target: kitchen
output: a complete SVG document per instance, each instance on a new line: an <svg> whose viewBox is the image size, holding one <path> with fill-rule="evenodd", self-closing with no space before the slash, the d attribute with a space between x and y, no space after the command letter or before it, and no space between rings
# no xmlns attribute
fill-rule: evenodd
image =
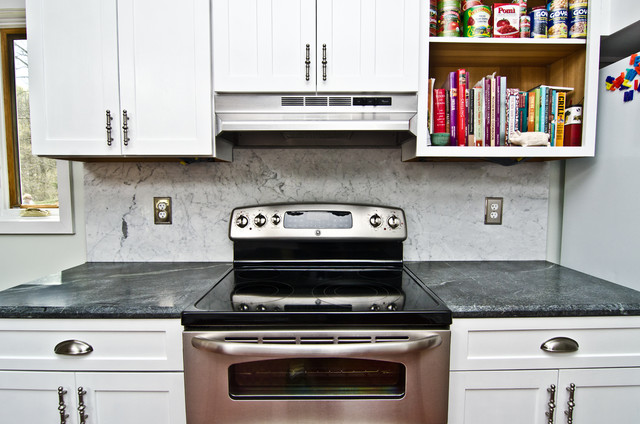
<svg viewBox="0 0 640 424"><path fill-rule="evenodd" d="M2 236L3 245L24 253L3 258L3 284L8 287L86 262L173 261L230 261L232 250L227 234L230 210L235 206L281 202L327 201L400 205L407 214L408 239L404 243L404 261L519 260L547 260L561 264L560 244L566 242L562 237L562 165L558 162L524 163L509 168L486 162L402 163L400 149L234 149L232 163L180 163L126 162L73 164L76 235L26 236ZM487 195L505 198L503 226L485 226L482 221L484 199ZM153 196L170 196L173 200L173 224L169 226L153 226ZM33 242L53 241L60 247L54 252L33 252ZM617 280L606 270L587 272L636 288L631 280Z"/></svg>

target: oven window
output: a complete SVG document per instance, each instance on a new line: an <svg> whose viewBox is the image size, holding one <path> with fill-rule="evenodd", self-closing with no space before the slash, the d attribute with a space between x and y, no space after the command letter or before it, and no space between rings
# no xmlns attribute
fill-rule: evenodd
<svg viewBox="0 0 640 424"><path fill-rule="evenodd" d="M405 393L405 379L406 369L403 364L384 361L342 358L288 358L284 359L267 360L235 364L229 367L229 396L234 399L268 399L343 398L374 399L385 398L402 398Z"/></svg>

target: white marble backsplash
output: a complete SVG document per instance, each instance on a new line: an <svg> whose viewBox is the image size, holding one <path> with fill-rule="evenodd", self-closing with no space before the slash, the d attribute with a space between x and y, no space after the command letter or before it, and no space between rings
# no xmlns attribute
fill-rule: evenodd
<svg viewBox="0 0 640 424"><path fill-rule="evenodd" d="M264 203L313 201L369 203L396 206L405 209L409 236L404 245L404 260L545 260L549 190L549 165L543 162L518 164L510 167L484 162L401 162L399 149L235 149L233 163L195 163L188 165L170 162L158 163L86 163L85 170L87 261L231 261L232 245L228 238L229 214L234 207ZM503 226L483 225L484 198L488 196L504 197ZM153 225L153 197L170 196L173 202L173 225Z"/></svg>

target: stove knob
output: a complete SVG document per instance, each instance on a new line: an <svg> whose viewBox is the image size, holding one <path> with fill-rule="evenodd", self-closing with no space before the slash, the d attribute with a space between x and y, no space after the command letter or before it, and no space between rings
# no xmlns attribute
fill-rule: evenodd
<svg viewBox="0 0 640 424"><path fill-rule="evenodd" d="M267 308L263 305L258 305L256 309L258 310L256 311L263 312L267 311Z"/></svg>
<svg viewBox="0 0 640 424"><path fill-rule="evenodd" d="M236 224L238 227L243 228L247 226L249 221L248 222L248 218L244 215L239 215L236 220Z"/></svg>
<svg viewBox="0 0 640 424"><path fill-rule="evenodd" d="M375 214L370 217L370 225L375 228L380 226L382 224L382 220L380 216L377 214Z"/></svg>
<svg viewBox="0 0 640 424"><path fill-rule="evenodd" d="M261 227L265 225L266 221L266 217L262 214L258 214L254 219L254 223L257 227Z"/></svg>
<svg viewBox="0 0 640 424"><path fill-rule="evenodd" d="M388 224L390 228L394 229L397 228L400 224L401 223L399 218L395 215L391 215L388 220Z"/></svg>
<svg viewBox="0 0 640 424"><path fill-rule="evenodd" d="M377 304L372 304L370 307L370 311L379 311L380 308L379 307Z"/></svg>
<svg viewBox="0 0 640 424"><path fill-rule="evenodd" d="M278 214L274 214L271 219L271 221L273 225L277 225L281 222L281 218Z"/></svg>
<svg viewBox="0 0 640 424"><path fill-rule="evenodd" d="M387 310L392 311L396 311L397 309L397 305L396 307L395 303L391 303L387 305Z"/></svg>
<svg viewBox="0 0 640 424"><path fill-rule="evenodd" d="M243 311L247 311L249 310L249 306L246 304L240 304L239 306L239 310L245 312Z"/></svg>

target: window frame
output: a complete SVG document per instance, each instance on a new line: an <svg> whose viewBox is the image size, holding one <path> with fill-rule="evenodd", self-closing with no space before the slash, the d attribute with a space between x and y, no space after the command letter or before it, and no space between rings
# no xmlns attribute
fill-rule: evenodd
<svg viewBox="0 0 640 424"><path fill-rule="evenodd" d="M50 215L45 217L20 217L21 208L14 206L16 202L17 192L11 193L11 178L15 188L15 156L13 139L7 140L7 133L6 116L13 117L12 112L6 110L5 104L3 100L0 105L0 132L2 147L0 151L0 234L74 234L73 219L72 172L70 161L56 160L58 184L58 200L59 206L54 208L41 208L49 211ZM24 26L14 25L10 27L4 26L0 15L0 28L2 39L8 34L25 32ZM4 53L0 60L0 75L3 79L2 88L2 97L4 101L6 91L4 73L5 66ZM14 174L10 177L10 172Z"/></svg>

